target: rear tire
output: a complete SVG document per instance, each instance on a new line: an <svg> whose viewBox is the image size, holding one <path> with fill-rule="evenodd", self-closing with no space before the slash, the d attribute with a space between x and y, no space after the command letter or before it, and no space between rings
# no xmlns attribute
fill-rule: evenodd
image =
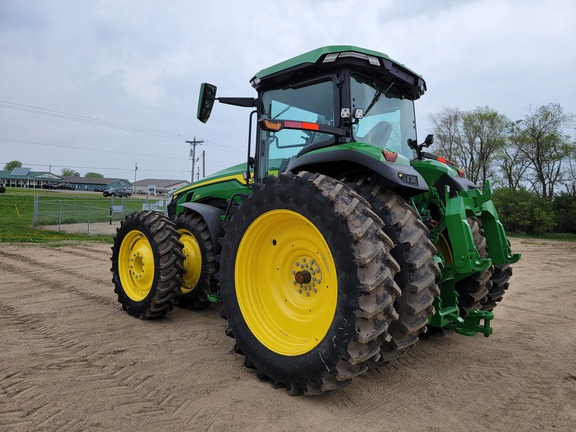
<svg viewBox="0 0 576 432"><path fill-rule="evenodd" d="M492 283L486 298L482 303L482 310L491 311L497 306L497 303L501 301L505 293L509 287L509 282L513 273L512 266L509 264L500 265L494 266L494 272L491 279Z"/></svg>
<svg viewBox="0 0 576 432"><path fill-rule="evenodd" d="M297 175L282 175L278 178L267 178L241 205L225 228L219 275L225 317L228 321L227 334L235 338L235 352L245 355L245 365L256 369L258 378L270 380L274 386L286 387L290 394L318 394L340 387L367 370L368 361L380 353L380 339L389 340L388 325L398 317L392 306L400 292L393 278L399 267L389 252L393 244L382 231L382 222L363 199L346 185L326 176L302 172Z"/></svg>
<svg viewBox="0 0 576 432"><path fill-rule="evenodd" d="M429 239L429 232L416 213L400 196L384 188L377 182L362 178L352 184L355 190L369 202L375 212L384 222L384 231L394 244L391 254L402 269L396 274L395 279L402 292L401 297L396 300L395 306L400 318L391 324L389 330L392 340L382 342L382 352L383 360L388 360L401 356L406 349L417 343L419 334L426 332L428 317L434 314L433 299L440 294L436 279L441 273L434 259L436 249Z"/></svg>
<svg viewBox="0 0 576 432"><path fill-rule="evenodd" d="M141 211L127 216L117 230L112 249L112 279L119 302L128 314L141 319L149 319L162 317L172 309L172 301L174 290L182 284L182 277L184 272L182 246L179 240L179 235L170 219L157 212L149 211Z"/></svg>
<svg viewBox="0 0 576 432"><path fill-rule="evenodd" d="M175 290L174 304L182 308L193 309L203 308L211 304L208 298L211 283L217 268L213 242L207 226L202 217L196 214L185 213L174 219L175 228L180 235L180 241L183 245L184 261L184 270L183 285Z"/></svg>
<svg viewBox="0 0 576 432"><path fill-rule="evenodd" d="M455 284L455 288L459 295L458 301L462 315L467 315L470 310L478 310L482 309L482 304L485 300L492 286L491 278L495 268L491 265L488 269L478 272L466 277ZM481 257L488 257L488 252L487 245L483 230L479 221L476 217L468 217L467 220L472 232L476 247Z"/></svg>

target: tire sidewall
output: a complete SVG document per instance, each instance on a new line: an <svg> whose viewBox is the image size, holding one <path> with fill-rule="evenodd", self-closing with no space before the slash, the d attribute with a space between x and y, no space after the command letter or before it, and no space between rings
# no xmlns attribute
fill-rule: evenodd
<svg viewBox="0 0 576 432"><path fill-rule="evenodd" d="M211 238L207 240L202 239L202 231L194 221L196 217L202 220L201 216L193 214L183 214L174 219L175 228L176 230L183 229L187 230L195 239L199 246L202 265L200 277L194 288L189 293L183 293L180 287L175 290L175 294L180 297L200 297L205 296L208 294L210 287L210 280L214 273L207 270L208 256L208 251L206 246L206 242L210 242L214 251L214 246ZM206 226L205 230L208 230Z"/></svg>
<svg viewBox="0 0 576 432"><path fill-rule="evenodd" d="M239 208L228 225L228 232L224 239L220 282L225 313L230 327L238 345L254 366L268 376L272 376L283 382L294 382L305 381L302 370L313 376L320 376L325 372L335 372L337 361L348 358L347 348L351 340L357 338L357 331L354 327L355 319L354 311L358 309L357 297L360 286L357 275L357 265L349 257L354 256L348 227L344 217L335 214L333 203L321 194L319 189L312 193L312 184L304 182L286 182L283 178L278 182L266 185L262 190L254 192ZM305 354L294 356L288 356L275 353L262 344L252 333L242 315L235 289L234 277L237 252L244 233L253 222L264 213L280 209L291 210L305 217L320 231L329 247L332 254L337 273L338 293L335 313L327 333L321 342ZM320 355L321 362L317 362Z"/></svg>
<svg viewBox="0 0 576 432"><path fill-rule="evenodd" d="M121 225L118 229L114 241L112 261L113 280L116 286L115 290L123 307L133 315L137 316L146 313L157 294L159 276L159 272L155 271L151 288L145 298L140 301L136 301L130 298L122 287L119 275L119 254L121 246L128 234L134 231L139 231L146 237L151 246L154 261L153 265L157 269L160 258L158 250L155 244L154 235L147 224L143 223L139 213L135 216L129 216Z"/></svg>

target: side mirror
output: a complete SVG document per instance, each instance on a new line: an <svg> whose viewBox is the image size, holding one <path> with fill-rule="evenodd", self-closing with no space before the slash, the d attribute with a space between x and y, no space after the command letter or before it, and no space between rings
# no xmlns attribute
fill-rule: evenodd
<svg viewBox="0 0 576 432"><path fill-rule="evenodd" d="M433 144L434 140L434 135L429 133L425 139L424 144L427 148L428 147Z"/></svg>
<svg viewBox="0 0 576 432"><path fill-rule="evenodd" d="M198 102L197 117L201 122L206 123L210 116L216 97L217 86L207 83L202 83L200 89L199 101Z"/></svg>

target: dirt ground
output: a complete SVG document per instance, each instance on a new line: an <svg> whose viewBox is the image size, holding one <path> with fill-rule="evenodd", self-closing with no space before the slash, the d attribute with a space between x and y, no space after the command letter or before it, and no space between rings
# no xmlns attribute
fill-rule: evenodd
<svg viewBox="0 0 576 432"><path fill-rule="evenodd" d="M219 316L217 305L198 312L176 309L161 321L144 322L126 315L117 302L110 279L110 245L88 244L48 248L33 246L0 245L0 431L265 431L576 431L576 243L513 239L513 248L524 256L515 267L511 286L503 302L495 309L494 334L488 338L460 336L452 333L423 340L402 359L370 371L343 389L318 397L290 397L285 390L272 388L269 383L257 381L254 371L242 367L242 357L232 352L233 341L224 334L225 322Z"/></svg>

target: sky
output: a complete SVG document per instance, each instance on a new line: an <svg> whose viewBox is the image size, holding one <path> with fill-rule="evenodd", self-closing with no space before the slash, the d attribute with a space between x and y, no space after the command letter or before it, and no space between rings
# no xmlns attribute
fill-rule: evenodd
<svg viewBox="0 0 576 432"><path fill-rule="evenodd" d="M423 76L429 90L416 103L419 141L432 131L430 116L448 106L468 110L485 105L514 120L521 119L530 108L558 102L567 113L576 114L576 1L570 0L300 0L282 1L112 0L0 0L0 169L9 161L18 160L34 171L50 171L59 175L64 167L82 174L89 172L127 179L192 179L189 139L205 141L195 149L198 160L193 178L202 177L203 156L206 176L246 160L249 109L216 103L209 122L204 124L195 119L200 83L209 82L218 86L218 96L257 96L248 81L259 70L324 45L352 45L383 52Z"/></svg>

